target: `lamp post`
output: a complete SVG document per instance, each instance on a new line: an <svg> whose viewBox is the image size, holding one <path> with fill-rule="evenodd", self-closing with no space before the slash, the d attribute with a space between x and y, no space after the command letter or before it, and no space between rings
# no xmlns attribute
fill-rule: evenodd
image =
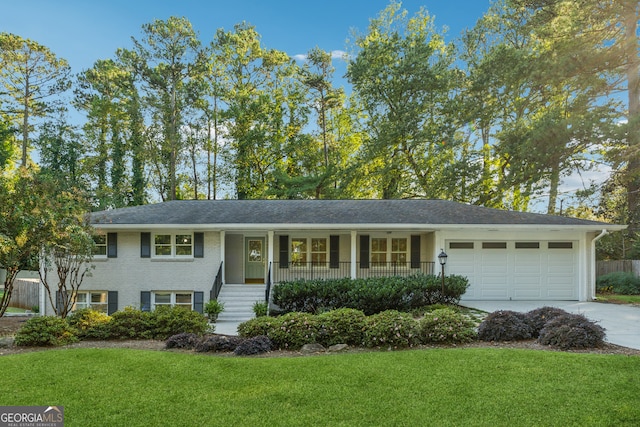
<svg viewBox="0 0 640 427"><path fill-rule="evenodd" d="M447 259L448 255L445 253L443 249L441 249L441 253L438 256L439 261L441 266L442 286L442 297L444 297L445 278L444 273L445 266Z"/></svg>

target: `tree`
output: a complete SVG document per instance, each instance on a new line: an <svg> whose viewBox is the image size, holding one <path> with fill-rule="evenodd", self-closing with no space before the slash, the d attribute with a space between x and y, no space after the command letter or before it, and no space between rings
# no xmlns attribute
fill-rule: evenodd
<svg viewBox="0 0 640 427"><path fill-rule="evenodd" d="M40 149L40 157L41 173L48 175L62 183L64 188L85 188L85 184L83 179L82 164L85 148L82 143L81 138L77 131L61 117L55 122L45 122L42 127L38 140L37 145Z"/></svg>
<svg viewBox="0 0 640 427"><path fill-rule="evenodd" d="M366 115L366 126L369 137L362 154L362 161L372 168L382 198L423 197L448 197L448 190L440 179L456 161L457 141L454 134L457 127L455 111L452 107L458 74L453 67L453 46L446 44L442 35L436 32L433 20L423 8L411 19L398 3L392 3L375 19L371 20L368 34L356 38L357 53L349 63L347 77L353 85L354 92Z"/></svg>
<svg viewBox="0 0 640 427"><path fill-rule="evenodd" d="M46 47L35 42L10 33L0 33L0 80L9 97L4 107L6 113L10 115L14 121L19 122L22 133L22 150L21 165L26 167L30 142L30 133L32 126L30 119L34 117L43 117L52 111L53 103L46 99L65 92L70 86L69 74L70 68L66 60L57 57Z"/></svg>
<svg viewBox="0 0 640 427"><path fill-rule="evenodd" d="M156 177L159 183L158 189L164 199L172 200L177 198L178 170L181 152L185 144L180 131L184 121L183 114L188 105L194 101L190 88L203 66L203 59L200 42L190 23L186 18L170 17L167 21L156 20L152 23L143 25L144 39L138 40L134 39L134 50L130 56L138 61L137 66L147 94L146 102L151 109L157 127L156 142L159 146L155 151Z"/></svg>

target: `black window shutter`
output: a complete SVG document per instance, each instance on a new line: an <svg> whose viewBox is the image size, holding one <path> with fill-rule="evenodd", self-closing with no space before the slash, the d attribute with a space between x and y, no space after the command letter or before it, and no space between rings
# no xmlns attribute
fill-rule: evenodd
<svg viewBox="0 0 640 427"><path fill-rule="evenodd" d="M107 233L107 257L110 258L117 258L117 233Z"/></svg>
<svg viewBox="0 0 640 427"><path fill-rule="evenodd" d="M194 303L193 301L194 311L195 311L201 314L203 314L203 306L204 292L194 292Z"/></svg>
<svg viewBox="0 0 640 427"><path fill-rule="evenodd" d="M197 258L203 258L204 256L204 233L200 232L196 232L195 234L194 232L194 257Z"/></svg>
<svg viewBox="0 0 640 427"><path fill-rule="evenodd" d="M110 315L114 313L118 310L118 292L116 291L108 291L108 313L106 314Z"/></svg>
<svg viewBox="0 0 640 427"><path fill-rule="evenodd" d="M141 311L151 311L151 292L149 291L141 291Z"/></svg>
<svg viewBox="0 0 640 427"><path fill-rule="evenodd" d="M420 268L420 264L421 252L420 254L421 236L419 235L412 235L411 238L411 268L414 269Z"/></svg>
<svg viewBox="0 0 640 427"><path fill-rule="evenodd" d="M330 238L330 268L339 268L339 251L340 235L331 235Z"/></svg>
<svg viewBox="0 0 640 427"><path fill-rule="evenodd" d="M281 268L288 268L289 264L289 249L288 245L289 241L288 235L279 235L279 266Z"/></svg>
<svg viewBox="0 0 640 427"><path fill-rule="evenodd" d="M151 236L149 232L142 232L141 235L141 252L140 254L141 258L150 258L151 256Z"/></svg>
<svg viewBox="0 0 640 427"><path fill-rule="evenodd" d="M368 235L360 235L360 268L369 268L369 243L370 243Z"/></svg>

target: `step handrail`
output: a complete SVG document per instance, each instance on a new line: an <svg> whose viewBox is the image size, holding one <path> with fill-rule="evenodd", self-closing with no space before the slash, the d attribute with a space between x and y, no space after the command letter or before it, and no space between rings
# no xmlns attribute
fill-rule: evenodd
<svg viewBox="0 0 640 427"><path fill-rule="evenodd" d="M269 263L266 286L265 291L265 301L268 305L269 303L270 294L271 284L272 286L271 277L271 271L272 265L273 264Z"/></svg>
<svg viewBox="0 0 640 427"><path fill-rule="evenodd" d="M210 299L213 300L217 300L223 285L222 275L223 261L221 261L217 274L214 280L212 288L210 292Z"/></svg>

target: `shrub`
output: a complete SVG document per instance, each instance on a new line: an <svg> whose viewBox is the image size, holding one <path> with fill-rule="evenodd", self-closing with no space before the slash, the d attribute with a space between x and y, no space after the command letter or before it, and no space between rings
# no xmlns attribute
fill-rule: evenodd
<svg viewBox="0 0 640 427"><path fill-rule="evenodd" d="M268 314L268 306L267 302L263 301L258 301L253 304L253 311L256 317L260 317L267 316Z"/></svg>
<svg viewBox="0 0 640 427"><path fill-rule="evenodd" d="M544 327L548 321L556 317L568 314L566 311L556 307L550 307L546 306L529 311L526 315L527 321L532 330L532 337L537 338Z"/></svg>
<svg viewBox="0 0 640 427"><path fill-rule="evenodd" d="M113 339L149 339L153 338L152 322L151 313L130 307L126 307L121 311L117 311L111 315L111 320L108 324L109 337Z"/></svg>
<svg viewBox="0 0 640 427"><path fill-rule="evenodd" d="M206 304L204 308L204 312L208 315L211 320L217 320L218 316L224 309L224 304L215 299L210 299Z"/></svg>
<svg viewBox="0 0 640 427"><path fill-rule="evenodd" d="M271 351L273 347L273 342L266 336L262 335L250 338L249 338L241 342L234 350L234 355L251 355L262 354Z"/></svg>
<svg viewBox="0 0 640 427"><path fill-rule="evenodd" d="M169 337L166 341L166 348L168 349L172 348L183 349L191 349L195 348L200 341L199 335L192 333L180 333Z"/></svg>
<svg viewBox="0 0 640 427"><path fill-rule="evenodd" d="M316 316L307 313L291 312L277 318L280 324L273 328L266 334L271 340L276 348L285 349L300 349L303 345L317 342L318 336L318 321Z"/></svg>
<svg viewBox="0 0 640 427"><path fill-rule="evenodd" d="M629 272L613 272L605 275L601 276L596 279L596 290L599 292L605 292L605 291L623 295L640 295L640 278L633 273Z"/></svg>
<svg viewBox="0 0 640 427"><path fill-rule="evenodd" d="M239 337L231 336L216 335L212 335L205 338L199 341L195 347L196 352L229 352L234 351L239 344L245 340Z"/></svg>
<svg viewBox="0 0 640 427"><path fill-rule="evenodd" d="M108 324L111 320L111 317L105 313L88 308L84 308L76 311L66 318L69 325L77 330L77 336L81 339L91 339L102 340L109 339L110 335Z"/></svg>
<svg viewBox="0 0 640 427"><path fill-rule="evenodd" d="M40 317L34 317L28 320L16 333L14 343L18 346L59 346L69 344L78 341L75 330L68 323L65 319L53 316L42 316Z"/></svg>
<svg viewBox="0 0 640 427"><path fill-rule="evenodd" d="M489 314L478 327L478 339L485 341L505 341L526 340L532 338L532 330L528 322L525 314L507 310L502 311L497 311Z"/></svg>
<svg viewBox="0 0 640 427"><path fill-rule="evenodd" d="M450 308L440 308L426 313L419 322L421 339L423 343L458 343L471 342L476 338L475 323L467 317L457 311Z"/></svg>
<svg viewBox="0 0 640 427"><path fill-rule="evenodd" d="M156 339L166 339L173 335L181 333L192 333L202 335L207 331L208 325L207 319L201 314L184 307L176 306L172 307L162 306L157 308L151 313L152 337Z"/></svg>
<svg viewBox="0 0 640 427"><path fill-rule="evenodd" d="M240 324L237 329L238 333L240 337L248 338L263 335L267 335L275 328L279 328L281 325L281 317L276 317L264 316L262 317L254 318Z"/></svg>
<svg viewBox="0 0 640 427"><path fill-rule="evenodd" d="M318 342L325 346L330 346L336 344L346 344L358 346L362 344L366 317L362 311L348 308L343 308L323 313L318 315L319 331Z"/></svg>
<svg viewBox="0 0 640 427"><path fill-rule="evenodd" d="M417 321L413 319L411 315L393 310L389 310L367 317L365 322L364 345L368 347L405 348L419 343L419 330Z"/></svg>
<svg viewBox="0 0 640 427"><path fill-rule="evenodd" d="M605 330L594 322L589 320L585 316L576 314L566 314L555 318L546 323L545 327L541 330L538 340L540 344L553 346L564 350L571 349L578 349L598 347L604 344Z"/></svg>
<svg viewBox="0 0 640 427"><path fill-rule="evenodd" d="M415 308L437 303L452 304L457 304L469 285L468 281L465 277L453 275L445 277L445 288L443 293L441 279L433 275L419 274L407 277L384 277L364 279L303 280L279 283L273 290L273 302L286 312L296 311L314 313L333 310L339 308L353 308L363 311L367 316L387 310L410 311Z"/></svg>

